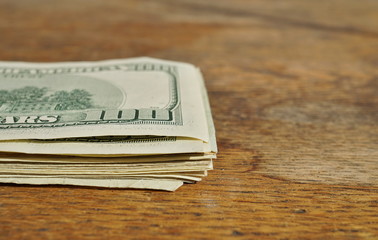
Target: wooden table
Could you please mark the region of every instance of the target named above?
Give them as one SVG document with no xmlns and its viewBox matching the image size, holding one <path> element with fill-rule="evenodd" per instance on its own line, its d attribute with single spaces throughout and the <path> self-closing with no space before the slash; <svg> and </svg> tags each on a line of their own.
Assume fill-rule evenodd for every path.
<svg viewBox="0 0 378 240">
<path fill-rule="evenodd" d="M 378 239 L 378 2 L 371 0 L 329 0 L 313 1 L 291 0 L 273 1 L 253 0 L 152 0 L 148 1 L 96 0 L 65 0 L 60 1 L 38 0 L 0 0 L 0 59 L 10 61 L 74 61 L 147 56 L 193 63 L 201 68 L 205 76 L 217 131 L 220 158 L 215 161 L 215 169 L 201 183 L 185 186 L 173 193 L 154 191 L 108 189 L 61 186 L 33 186 L 0 184 L 0 239 L 232 239 Z"/>
</svg>

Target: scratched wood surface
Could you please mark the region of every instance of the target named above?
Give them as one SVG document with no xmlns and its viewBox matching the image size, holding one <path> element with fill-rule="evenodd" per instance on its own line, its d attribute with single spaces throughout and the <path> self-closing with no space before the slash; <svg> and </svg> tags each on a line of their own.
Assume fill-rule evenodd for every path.
<svg viewBox="0 0 378 240">
<path fill-rule="evenodd" d="M 0 0 L 0 59 L 10 61 L 73 61 L 148 56 L 193 63 L 202 69 L 208 89 L 218 136 L 219 156 L 215 163 L 215 170 L 200 183 L 186 186 L 173 193 L 153 191 L 107 189 L 55 186 L 0 185 L 0 239 L 232 239 L 378 239 L 378 2 L 371 0 L 322 0 L 314 1 L 292 0 L 211 0 L 151 0 L 147 1 L 97 0 L 65 0 L 60 1 L 38 0 Z"/>
</svg>

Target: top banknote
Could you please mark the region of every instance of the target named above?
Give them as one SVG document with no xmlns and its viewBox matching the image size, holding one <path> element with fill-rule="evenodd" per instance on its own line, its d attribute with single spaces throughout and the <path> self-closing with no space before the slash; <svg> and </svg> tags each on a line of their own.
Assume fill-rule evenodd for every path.
<svg viewBox="0 0 378 240">
<path fill-rule="evenodd" d="M 113 60 L 92 62 L 36 63 L 10 62 L 0 62 L 0 140 L 50 139 L 73 138 L 100 136 L 170 136 L 190 138 L 209 142 L 213 137 L 213 125 L 208 107 L 206 93 L 201 75 L 197 68 L 189 64 L 146 58 L 135 58 L 133 59 Z"/>
</svg>

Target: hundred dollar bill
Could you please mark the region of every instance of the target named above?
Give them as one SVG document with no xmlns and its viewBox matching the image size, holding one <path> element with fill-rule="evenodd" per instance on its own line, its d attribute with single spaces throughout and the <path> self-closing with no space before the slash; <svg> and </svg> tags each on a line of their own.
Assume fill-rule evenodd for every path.
<svg viewBox="0 0 378 240">
<path fill-rule="evenodd" d="M 103 164 L 99 163 L 95 164 L 82 163 L 80 164 L 71 164 L 67 163 L 59 164 L 45 164 L 23 163 L 0 163 L 0 176 L 5 173 L 10 174 L 66 174 L 75 175 L 79 174 L 94 175 L 100 176 L 104 174 L 123 175 L 153 173 L 164 173 L 187 172 L 197 171 L 212 170 L 213 166 L 211 160 L 200 160 L 196 161 L 165 162 L 157 164 L 151 163 L 116 164 L 118 163 L 108 164 Z"/>
<path fill-rule="evenodd" d="M 169 136 L 144 136 L 140 137 L 134 136 L 129 136 L 125 137 L 96 137 L 78 138 L 35 140 L 20 140 L 0 141 L 0 152 L 14 152 L 34 154 L 67 155 L 91 156 L 104 157 L 110 157 L 136 155 L 166 154 L 189 153 L 209 153 L 214 152 L 210 144 L 197 139 Z"/>
<path fill-rule="evenodd" d="M 98 157 L 87 156 L 83 157 L 79 156 L 54 155 L 40 154 L 33 154 L 7 153 L 0 153 L 0 163 L 7 162 L 17 162 L 50 163 L 142 163 L 155 162 L 155 163 L 171 161 L 197 160 L 212 159 L 216 158 L 216 154 L 168 154 L 146 155 L 127 156 L 115 157 L 104 156 Z"/>
<path fill-rule="evenodd" d="M 137 58 L 122 60 L 111 60 L 99 62 L 61 63 L 24 63 L 0 62 L 0 140 L 25 139 L 46 139 L 80 137 L 97 136 L 121 136 L 144 135 L 187 137 L 209 142 L 208 125 L 204 101 L 202 95 L 202 81 L 196 68 L 188 64 L 145 58 Z"/>
<path fill-rule="evenodd" d="M 107 187 L 105 188 L 125 188 L 148 189 L 157 190 L 174 191 L 184 184 L 182 180 L 166 179 L 116 179 L 112 178 L 106 179 L 79 178 L 71 177 L 50 177 L 46 178 L 38 177 L 28 177 L 18 176 L 16 177 L 0 177 L 0 182 L 5 183 L 28 184 L 38 185 L 53 184 L 73 185 L 82 186 Z"/>
</svg>

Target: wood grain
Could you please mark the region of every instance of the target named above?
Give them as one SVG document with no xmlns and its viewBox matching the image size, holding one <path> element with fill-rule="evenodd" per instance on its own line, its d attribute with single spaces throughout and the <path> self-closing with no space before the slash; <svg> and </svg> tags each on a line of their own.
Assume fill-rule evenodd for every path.
<svg viewBox="0 0 378 240">
<path fill-rule="evenodd" d="M 203 182 L 186 186 L 173 193 L 148 191 L 52 186 L 0 185 L 0 239 L 266 239 L 378 239 L 378 231 L 378 1 L 324 0 L 316 1 L 284 0 L 280 1 L 244 0 L 227 1 L 173 0 L 126 1 L 116 0 L 75 0 L 53 1 L 1 0 L 0 5 L 0 59 L 10 61 L 73 61 L 148 56 L 193 63 L 201 68 L 205 75 L 218 136 L 219 156 L 215 163 L 215 168 Z"/>
</svg>

